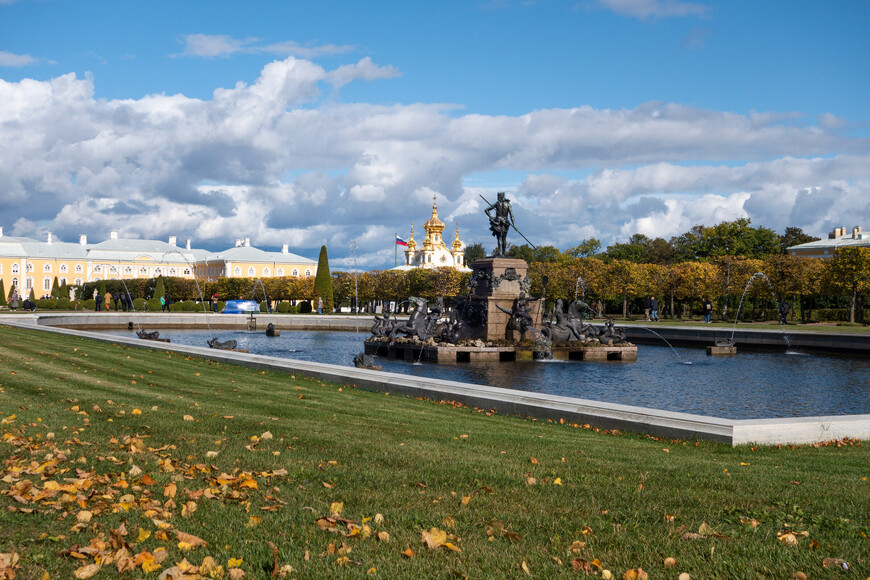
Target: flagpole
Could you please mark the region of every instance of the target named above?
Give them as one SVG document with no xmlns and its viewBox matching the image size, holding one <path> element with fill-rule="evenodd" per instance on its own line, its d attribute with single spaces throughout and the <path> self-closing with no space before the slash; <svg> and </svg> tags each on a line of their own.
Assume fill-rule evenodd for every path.
<svg viewBox="0 0 870 580">
<path fill-rule="evenodd" d="M 397 240 L 394 240 L 394 266 L 398 267 L 397 266 L 397 247 L 398 245 Z M 398 235 L 396 231 L 395 236 L 395 238 L 398 239 Z"/>
</svg>

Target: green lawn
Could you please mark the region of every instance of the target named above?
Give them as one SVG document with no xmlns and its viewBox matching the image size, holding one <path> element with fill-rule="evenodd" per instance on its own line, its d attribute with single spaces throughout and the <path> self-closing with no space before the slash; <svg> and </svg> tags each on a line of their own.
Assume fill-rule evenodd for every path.
<svg viewBox="0 0 870 580">
<path fill-rule="evenodd" d="M 810 578 L 866 578 L 870 573 L 870 449 L 855 440 L 801 448 L 736 448 L 705 442 L 665 440 L 503 416 L 441 402 L 389 396 L 285 374 L 258 371 L 150 349 L 134 348 L 0 326 L 0 554 L 18 554 L 17 578 L 70 578 L 77 569 L 82 577 L 102 566 L 95 577 L 154 578 L 174 566 L 218 577 L 268 578 L 276 568 L 298 578 L 434 578 L 571 577 L 588 573 L 619 578 L 640 567 L 652 578 L 675 578 L 684 571 L 694 578 L 787 578 L 801 570 Z M 664 558 L 674 558 L 677 566 L 665 568 Z"/>
</svg>

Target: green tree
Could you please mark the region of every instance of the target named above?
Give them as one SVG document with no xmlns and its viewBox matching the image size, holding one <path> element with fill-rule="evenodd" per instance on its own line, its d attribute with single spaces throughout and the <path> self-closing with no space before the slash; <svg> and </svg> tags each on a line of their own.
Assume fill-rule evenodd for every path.
<svg viewBox="0 0 870 580">
<path fill-rule="evenodd" d="M 5 290 L 5 286 L 4 281 L 1 277 L 0 280 L 0 306 L 4 306 L 7 305 L 7 296 Z"/>
<path fill-rule="evenodd" d="M 464 249 L 464 256 L 465 264 L 469 266 L 475 261 L 487 257 L 486 251 L 484 245 L 481 243 L 468 244 Z"/>
<path fill-rule="evenodd" d="M 163 276 L 159 276 L 155 285 L 154 292 L 152 297 L 159 300 L 161 296 L 163 296 L 166 292 L 164 283 Z"/>
<path fill-rule="evenodd" d="M 598 254 L 601 249 L 601 241 L 595 238 L 583 239 L 579 245 L 564 250 L 566 255 L 577 258 L 589 258 Z"/>
<path fill-rule="evenodd" d="M 34 290 L 32 287 L 29 293 L 29 300 L 32 302 L 36 301 L 35 300 L 35 295 Z"/>
<path fill-rule="evenodd" d="M 740 218 L 730 222 L 724 222 L 703 230 L 701 245 L 702 255 L 710 257 L 721 256 L 742 256 L 748 258 L 760 258 L 773 253 L 780 253 L 780 243 L 779 236 L 771 229 L 762 227 L 752 228 L 750 219 Z"/>
<path fill-rule="evenodd" d="M 703 225 L 695 225 L 688 232 L 670 239 L 669 244 L 673 250 L 673 258 L 674 262 L 678 263 L 698 260 L 702 254 L 702 241 L 705 228 Z"/>
<path fill-rule="evenodd" d="M 526 243 L 522 245 L 510 245 L 507 251 L 507 257 L 523 260 L 530 264 L 537 261 L 534 249 Z"/>
<path fill-rule="evenodd" d="M 327 249 L 324 244 L 320 250 L 318 264 L 314 284 L 314 292 L 316 296 L 322 298 L 324 302 L 323 307 L 324 312 L 328 313 L 333 311 L 333 295 L 332 280 L 329 269 Z"/>
<path fill-rule="evenodd" d="M 51 289 L 50 295 L 54 298 L 61 298 L 60 291 L 60 287 L 57 276 L 54 276 L 53 283 Z"/>
<path fill-rule="evenodd" d="M 782 254 L 786 254 L 788 248 L 794 246 L 819 240 L 819 238 L 804 233 L 802 229 L 798 227 L 787 227 L 783 235 L 779 236 L 779 240 L 780 250 Z"/>
<path fill-rule="evenodd" d="M 870 291 L 870 248 L 852 246 L 854 247 L 842 247 L 837 250 L 834 258 L 827 262 L 826 283 L 827 287 L 838 293 L 850 295 L 851 299 L 850 314 L 850 322 L 856 322 L 856 312 L 859 294 Z"/>
<path fill-rule="evenodd" d="M 608 247 L 605 253 L 605 258 L 610 261 L 619 260 L 627 261 L 635 263 L 643 263 L 648 261 L 649 245 L 651 241 L 648 237 L 642 234 L 633 234 L 627 243 L 616 243 Z"/>
<path fill-rule="evenodd" d="M 67 282 L 65 278 L 64 281 L 61 285 L 60 292 L 60 298 L 68 298 L 69 296 L 69 287 Z"/>
</svg>

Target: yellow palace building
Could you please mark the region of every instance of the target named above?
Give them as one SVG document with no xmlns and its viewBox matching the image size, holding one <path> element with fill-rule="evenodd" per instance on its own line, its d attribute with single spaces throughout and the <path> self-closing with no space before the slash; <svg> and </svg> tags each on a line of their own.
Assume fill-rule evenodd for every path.
<svg viewBox="0 0 870 580">
<path fill-rule="evenodd" d="M 111 231 L 108 239 L 91 245 L 83 234 L 77 244 L 58 241 L 49 233 L 43 242 L 31 238 L 4 236 L 0 226 L 0 275 L 7 295 L 11 293 L 13 287 L 26 297 L 32 289 L 37 298 L 50 294 L 55 276 L 60 284 L 76 285 L 101 280 L 147 278 L 164 276 L 213 280 L 224 277 L 261 278 L 290 276 L 307 277 L 316 275 L 317 262 L 289 252 L 286 243 L 280 252 L 268 252 L 251 246 L 248 238 L 237 240 L 235 246 L 219 253 L 191 248 L 189 239 L 185 247 L 179 247 L 175 236 L 169 237 L 168 242 L 149 240 L 119 238 L 116 231 Z"/>
</svg>

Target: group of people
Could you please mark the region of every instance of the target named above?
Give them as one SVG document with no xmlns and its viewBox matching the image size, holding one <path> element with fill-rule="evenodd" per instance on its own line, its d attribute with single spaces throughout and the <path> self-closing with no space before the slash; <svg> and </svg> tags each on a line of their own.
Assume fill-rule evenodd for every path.
<svg viewBox="0 0 870 580">
<path fill-rule="evenodd" d="M 132 296 L 127 292 L 116 293 L 115 296 L 108 292 L 105 296 L 101 294 L 98 289 L 94 289 L 93 298 L 95 302 L 95 312 L 103 311 L 105 306 L 105 311 L 110 311 L 109 304 L 113 304 L 115 312 L 121 310 L 124 312 L 134 311 Z"/>
<path fill-rule="evenodd" d="M 19 305 L 20 298 L 18 292 L 15 290 L 13 290 L 8 299 L 11 311 L 16 311 Z M 23 310 L 30 311 L 36 311 L 36 306 L 35 302 L 30 300 L 29 298 L 25 298 L 21 303 Z"/>
</svg>

